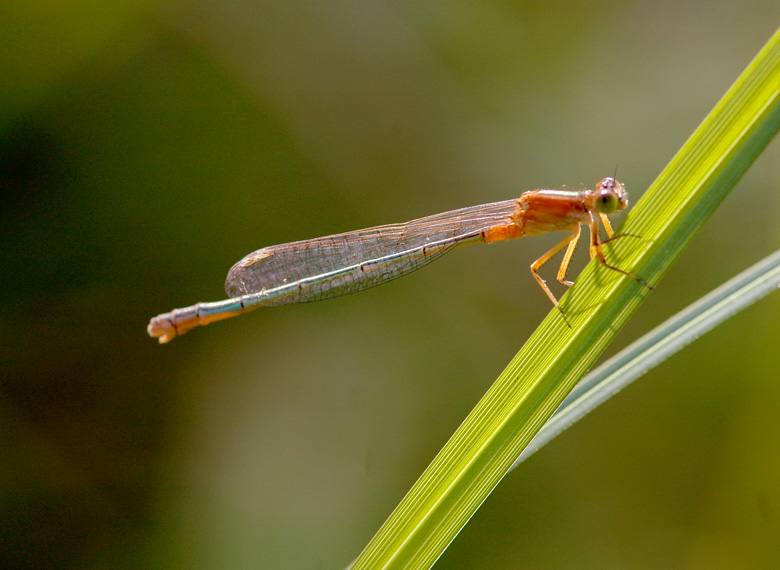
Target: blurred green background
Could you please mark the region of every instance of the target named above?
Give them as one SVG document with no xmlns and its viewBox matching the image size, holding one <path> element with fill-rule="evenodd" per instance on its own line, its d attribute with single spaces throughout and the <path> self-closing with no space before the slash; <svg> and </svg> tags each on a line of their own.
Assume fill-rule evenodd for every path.
<svg viewBox="0 0 780 570">
<path fill-rule="evenodd" d="M 0 568 L 342 568 L 355 557 L 551 306 L 527 269 L 560 235 L 466 248 L 399 282 L 328 302 L 268 309 L 192 332 L 163 347 L 145 335 L 148 318 L 176 307 L 223 298 L 222 282 L 231 264 L 261 246 L 416 218 L 454 208 L 508 198 L 535 187 L 586 187 L 616 170 L 636 200 L 780 23 L 776 0 L 691 2 L 329 1 L 113 2 L 25 0 L 0 6 L 0 272 Z M 771 296 L 679 354 L 580 423 L 505 479 L 439 562 L 436 568 L 780 568 L 780 296 Z M 610 349 L 611 353 L 780 246 L 780 145 L 771 144 Z M 571 275 L 587 261 L 582 247 Z"/>
</svg>

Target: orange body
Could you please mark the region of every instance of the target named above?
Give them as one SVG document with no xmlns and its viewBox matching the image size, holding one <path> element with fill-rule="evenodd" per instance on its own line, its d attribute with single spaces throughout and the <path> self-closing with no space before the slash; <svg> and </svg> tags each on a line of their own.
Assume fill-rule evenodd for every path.
<svg viewBox="0 0 780 570">
<path fill-rule="evenodd" d="M 624 186 L 611 176 L 600 181 L 594 190 L 571 191 L 557 190 L 536 190 L 525 192 L 518 198 L 446 212 L 402 224 L 395 224 L 263 248 L 248 255 L 231 268 L 225 285 L 230 299 L 211 303 L 202 303 L 153 317 L 147 329 L 150 335 L 165 343 L 197 326 L 236 316 L 262 306 L 316 301 L 362 290 L 401 276 L 419 268 L 458 246 L 481 241 L 493 242 L 556 231 L 569 232 L 561 241 L 531 264 L 531 272 L 548 297 L 568 322 L 555 296 L 537 271 L 558 252 L 566 248 L 557 276 L 558 281 L 568 286 L 566 272 L 584 223 L 589 227 L 589 253 L 607 267 L 646 284 L 641 279 L 607 263 L 602 250 L 603 243 L 621 236 L 614 236 L 607 215 L 626 208 L 628 201 Z M 599 236 L 599 219 L 603 223 L 609 239 L 603 242 Z"/>
</svg>

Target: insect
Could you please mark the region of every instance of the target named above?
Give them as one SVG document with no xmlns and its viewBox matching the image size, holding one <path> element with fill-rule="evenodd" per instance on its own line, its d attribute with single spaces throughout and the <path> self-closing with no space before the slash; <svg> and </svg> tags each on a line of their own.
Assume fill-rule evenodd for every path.
<svg viewBox="0 0 780 570">
<path fill-rule="evenodd" d="M 381 284 L 416 270 L 458 246 L 479 242 L 493 242 L 560 230 L 570 233 L 530 265 L 532 275 L 570 326 L 558 301 L 538 270 L 558 252 L 566 248 L 557 276 L 558 281 L 568 286 L 573 284 L 565 278 L 567 269 L 581 234 L 581 224 L 587 224 L 590 231 L 589 257 L 597 257 L 605 267 L 628 276 L 649 287 L 641 278 L 607 263 L 602 248 L 605 243 L 630 234 L 614 235 L 607 215 L 625 209 L 629 202 L 624 185 L 611 176 L 598 182 L 595 190 L 572 191 L 539 189 L 525 192 L 518 198 L 445 212 L 404 223 L 387 225 L 263 248 L 247 255 L 230 269 L 225 286 L 229 299 L 198 304 L 159 315 L 150 320 L 147 330 L 149 335 L 165 343 L 195 327 L 240 315 L 258 307 L 316 301 L 348 294 Z M 609 238 L 601 241 L 599 234 L 599 218 Z"/>
</svg>

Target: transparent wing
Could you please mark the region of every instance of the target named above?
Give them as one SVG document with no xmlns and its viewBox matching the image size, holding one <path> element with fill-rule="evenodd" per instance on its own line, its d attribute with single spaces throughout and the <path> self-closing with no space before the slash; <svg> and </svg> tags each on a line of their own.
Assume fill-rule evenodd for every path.
<svg viewBox="0 0 780 570">
<path fill-rule="evenodd" d="M 456 246 L 482 240 L 481 231 L 498 226 L 512 224 L 511 215 L 519 209 L 518 200 L 514 199 L 459 209 L 399 224 L 388 225 L 263 248 L 248 255 L 231 268 L 225 285 L 227 294 L 231 297 L 253 294 L 268 296 L 266 304 L 281 304 L 312 301 L 342 295 L 371 287 L 406 274 L 432 261 Z"/>
</svg>

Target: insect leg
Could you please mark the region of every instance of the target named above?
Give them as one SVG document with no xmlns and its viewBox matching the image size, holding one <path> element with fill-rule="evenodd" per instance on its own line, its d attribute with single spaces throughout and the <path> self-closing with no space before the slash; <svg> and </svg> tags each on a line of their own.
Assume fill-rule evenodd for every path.
<svg viewBox="0 0 780 570">
<path fill-rule="evenodd" d="M 603 266 L 632 278 L 651 290 L 653 288 L 641 278 L 608 263 L 605 258 L 602 247 L 606 243 L 625 236 L 634 237 L 638 237 L 631 234 L 626 234 L 612 235 L 610 226 L 606 223 L 604 228 L 608 228 L 607 232 L 610 236 L 608 240 L 602 241 L 600 239 L 598 229 L 598 221 L 591 212 L 591 218 L 589 222 L 591 237 L 590 249 L 591 259 L 595 254 Z"/>
<path fill-rule="evenodd" d="M 573 282 L 566 280 L 566 273 L 572 256 L 578 244 L 581 233 L 581 225 L 578 224 L 575 231 L 566 238 L 569 242 L 568 246 L 565 253 L 560 266 L 557 277 L 558 281 L 563 284 L 569 286 L 573 285 Z"/>
<path fill-rule="evenodd" d="M 562 249 L 568 245 L 572 252 L 567 251 L 564 261 L 568 258 L 570 258 L 574 248 L 569 244 L 574 243 L 576 247 L 576 239 L 580 234 L 578 225 L 576 230 L 567 236 L 552 248 L 532 263 L 530 268 L 533 275 L 548 297 L 561 313 L 566 324 L 571 328 L 571 325 L 565 315 L 558 301 L 543 278 L 538 273 L 539 269 Z M 565 274 L 565 267 L 563 271 Z"/>
</svg>

